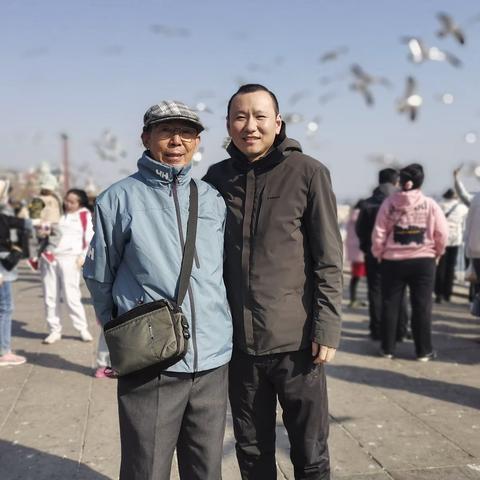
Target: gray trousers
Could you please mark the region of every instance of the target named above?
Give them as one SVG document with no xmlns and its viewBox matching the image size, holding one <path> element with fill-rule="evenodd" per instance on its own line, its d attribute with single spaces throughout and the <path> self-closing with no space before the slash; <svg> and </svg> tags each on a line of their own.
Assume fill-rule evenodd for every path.
<svg viewBox="0 0 480 480">
<path fill-rule="evenodd" d="M 163 372 L 159 375 L 139 374 L 118 378 L 118 397 L 121 446 L 121 459 L 120 480 L 169 480 L 173 454 L 176 447 L 180 478 L 186 480 L 221 480 L 221 466 L 226 417 L 228 374 L 228 364 L 212 370 L 190 374 L 171 373 Z"/>
</svg>

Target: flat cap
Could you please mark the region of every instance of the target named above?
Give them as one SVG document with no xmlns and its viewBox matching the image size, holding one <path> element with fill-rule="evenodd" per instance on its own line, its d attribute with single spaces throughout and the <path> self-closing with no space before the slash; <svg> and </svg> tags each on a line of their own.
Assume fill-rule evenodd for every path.
<svg viewBox="0 0 480 480">
<path fill-rule="evenodd" d="M 158 123 L 171 120 L 180 120 L 185 121 L 191 124 L 200 132 L 204 130 L 204 127 L 195 111 L 182 102 L 176 101 L 163 101 L 158 104 L 151 106 L 144 115 L 144 128 L 145 128 Z"/>
</svg>

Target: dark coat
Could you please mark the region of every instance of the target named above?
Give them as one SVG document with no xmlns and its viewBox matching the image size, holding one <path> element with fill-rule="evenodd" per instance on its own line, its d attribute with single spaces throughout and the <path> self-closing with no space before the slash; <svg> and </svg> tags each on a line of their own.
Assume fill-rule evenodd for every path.
<svg viewBox="0 0 480 480">
<path fill-rule="evenodd" d="M 204 179 L 216 187 L 223 196 L 227 205 L 224 277 L 234 325 L 234 346 L 247 353 L 257 355 L 294 351 L 309 348 L 312 340 L 320 344 L 336 348 L 339 344 L 341 325 L 342 273 L 342 244 L 337 222 L 336 205 L 328 169 L 318 161 L 302 153 L 300 145 L 295 141 L 279 135 L 274 149 L 262 159 L 251 163 L 232 143 L 228 149 L 231 158 L 210 167 Z"/>
<path fill-rule="evenodd" d="M 371 248 L 372 244 L 371 237 L 377 215 L 381 205 L 387 196 L 378 186 L 373 192 L 372 196 L 363 201 L 360 208 L 360 212 L 355 225 L 355 230 L 359 239 L 360 249 L 366 254 L 371 254 Z"/>
<path fill-rule="evenodd" d="M 20 247 L 22 244 L 21 240 L 25 234 L 24 230 L 25 226 L 25 220 L 12 216 L 0 213 L 0 251 L 11 251 L 12 243 L 10 239 L 10 230 L 15 229 L 19 230 L 18 234 Z"/>
</svg>

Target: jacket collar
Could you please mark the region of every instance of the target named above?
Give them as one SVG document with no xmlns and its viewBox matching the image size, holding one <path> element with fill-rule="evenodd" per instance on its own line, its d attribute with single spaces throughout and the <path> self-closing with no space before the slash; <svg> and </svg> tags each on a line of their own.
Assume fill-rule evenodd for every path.
<svg viewBox="0 0 480 480">
<path fill-rule="evenodd" d="M 149 186 L 156 187 L 171 185 L 174 181 L 179 184 L 185 184 L 189 182 L 191 178 L 191 164 L 188 165 L 181 168 L 171 166 L 153 159 L 149 156 L 149 152 L 145 151 L 140 159 L 138 160 L 137 165 L 139 172 Z"/>
</svg>

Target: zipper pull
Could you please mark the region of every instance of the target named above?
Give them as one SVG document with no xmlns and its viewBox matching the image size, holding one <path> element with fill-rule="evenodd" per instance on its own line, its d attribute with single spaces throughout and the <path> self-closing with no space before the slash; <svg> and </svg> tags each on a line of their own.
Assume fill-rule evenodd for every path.
<svg viewBox="0 0 480 480">
<path fill-rule="evenodd" d="M 148 324 L 148 326 L 150 334 L 152 340 L 154 339 L 153 330 L 151 324 Z"/>
</svg>

